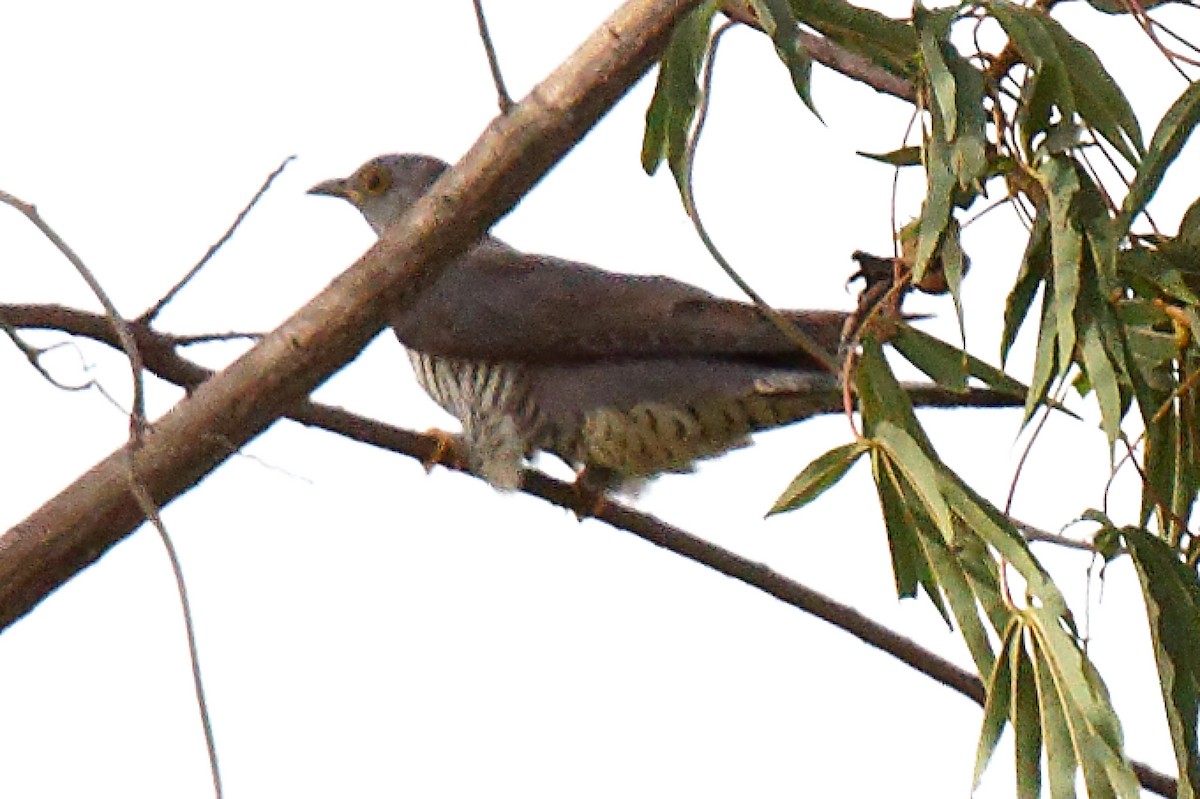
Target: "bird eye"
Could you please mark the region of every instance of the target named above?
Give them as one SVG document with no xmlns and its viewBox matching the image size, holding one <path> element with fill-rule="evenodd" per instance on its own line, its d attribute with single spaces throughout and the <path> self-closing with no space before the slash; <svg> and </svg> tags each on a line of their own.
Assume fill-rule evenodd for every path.
<svg viewBox="0 0 1200 799">
<path fill-rule="evenodd" d="M 391 179 L 390 172 L 374 165 L 363 172 L 361 184 L 365 192 L 372 195 L 378 195 L 384 193 L 390 187 Z"/>
</svg>

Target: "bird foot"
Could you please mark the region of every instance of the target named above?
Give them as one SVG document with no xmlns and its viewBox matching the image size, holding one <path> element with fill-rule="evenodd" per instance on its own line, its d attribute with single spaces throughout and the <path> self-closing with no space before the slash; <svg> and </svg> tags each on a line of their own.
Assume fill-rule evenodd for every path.
<svg viewBox="0 0 1200 799">
<path fill-rule="evenodd" d="M 576 478 L 572 485 L 576 500 L 572 509 L 579 521 L 599 515 L 608 503 L 607 492 L 615 477 L 610 470 L 599 467 L 590 467 L 586 465 L 576 472 Z"/>
<path fill-rule="evenodd" d="M 422 464 L 427 474 L 438 464 L 461 470 L 466 469 L 467 463 L 462 451 L 459 436 L 437 428 L 431 428 L 425 431 L 425 435 L 434 439 L 435 443 L 433 451 L 426 457 L 422 458 Z"/>
</svg>

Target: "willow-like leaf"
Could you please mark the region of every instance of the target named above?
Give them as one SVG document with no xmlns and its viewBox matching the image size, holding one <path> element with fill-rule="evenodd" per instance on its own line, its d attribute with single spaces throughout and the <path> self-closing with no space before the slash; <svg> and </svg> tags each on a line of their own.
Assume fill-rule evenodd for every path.
<svg viewBox="0 0 1200 799">
<path fill-rule="evenodd" d="M 1157 190 L 1167 170 L 1180 152 L 1200 120 L 1200 83 L 1192 83 L 1176 100 L 1164 116 L 1155 131 L 1145 157 L 1139 166 L 1137 173 L 1124 200 L 1116 222 L 1116 234 L 1121 238 L 1127 234 L 1134 219 L 1142 212 Z"/>
<path fill-rule="evenodd" d="M 828 451 L 810 463 L 789 485 L 775 502 L 767 515 L 800 509 L 810 503 L 839 481 L 870 447 L 869 443 L 862 441 L 855 441 Z"/>
<path fill-rule="evenodd" d="M 696 114 L 699 95 L 698 78 L 708 44 L 712 18 L 722 3 L 717 0 L 707 0 L 678 22 L 660 63 L 654 93 L 647 111 L 641 156 L 642 167 L 649 174 L 653 174 L 663 160 L 667 160 L 678 182 L 682 185 L 683 166 L 686 155 L 686 141 Z"/>
<path fill-rule="evenodd" d="M 1142 589 L 1179 776 L 1179 799 L 1193 799 L 1200 788 L 1200 755 L 1197 738 L 1197 724 L 1200 717 L 1200 588 L 1195 571 L 1182 563 L 1177 552 L 1156 537 L 1140 529 L 1128 528 L 1122 531 L 1122 537 L 1135 565 Z"/>
</svg>

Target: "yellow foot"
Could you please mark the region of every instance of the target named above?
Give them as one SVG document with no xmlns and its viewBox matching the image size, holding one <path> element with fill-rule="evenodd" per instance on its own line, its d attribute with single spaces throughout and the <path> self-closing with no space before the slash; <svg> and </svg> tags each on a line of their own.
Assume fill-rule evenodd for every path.
<svg viewBox="0 0 1200 799">
<path fill-rule="evenodd" d="M 464 469 L 466 464 L 457 436 L 437 428 L 431 428 L 424 432 L 427 437 L 433 438 L 435 442 L 431 454 L 421 459 L 426 473 L 431 472 L 434 466 L 440 464 L 451 468 Z"/>
<path fill-rule="evenodd" d="M 588 517 L 596 517 L 602 512 L 607 504 L 607 498 L 606 493 L 614 478 L 610 470 L 600 467 L 589 467 L 585 465 L 576 472 L 576 478 L 572 485 L 576 498 L 573 510 L 579 522 Z"/>
</svg>

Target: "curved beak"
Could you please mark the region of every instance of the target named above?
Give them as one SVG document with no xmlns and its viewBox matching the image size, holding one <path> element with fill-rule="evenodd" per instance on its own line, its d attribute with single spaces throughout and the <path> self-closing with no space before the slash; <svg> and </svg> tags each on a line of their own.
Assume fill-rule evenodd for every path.
<svg viewBox="0 0 1200 799">
<path fill-rule="evenodd" d="M 358 193 L 349 187 L 345 179 L 331 179 L 319 183 L 310 188 L 307 193 L 311 195 L 329 196 L 344 199 L 357 206 L 361 198 Z"/>
</svg>

